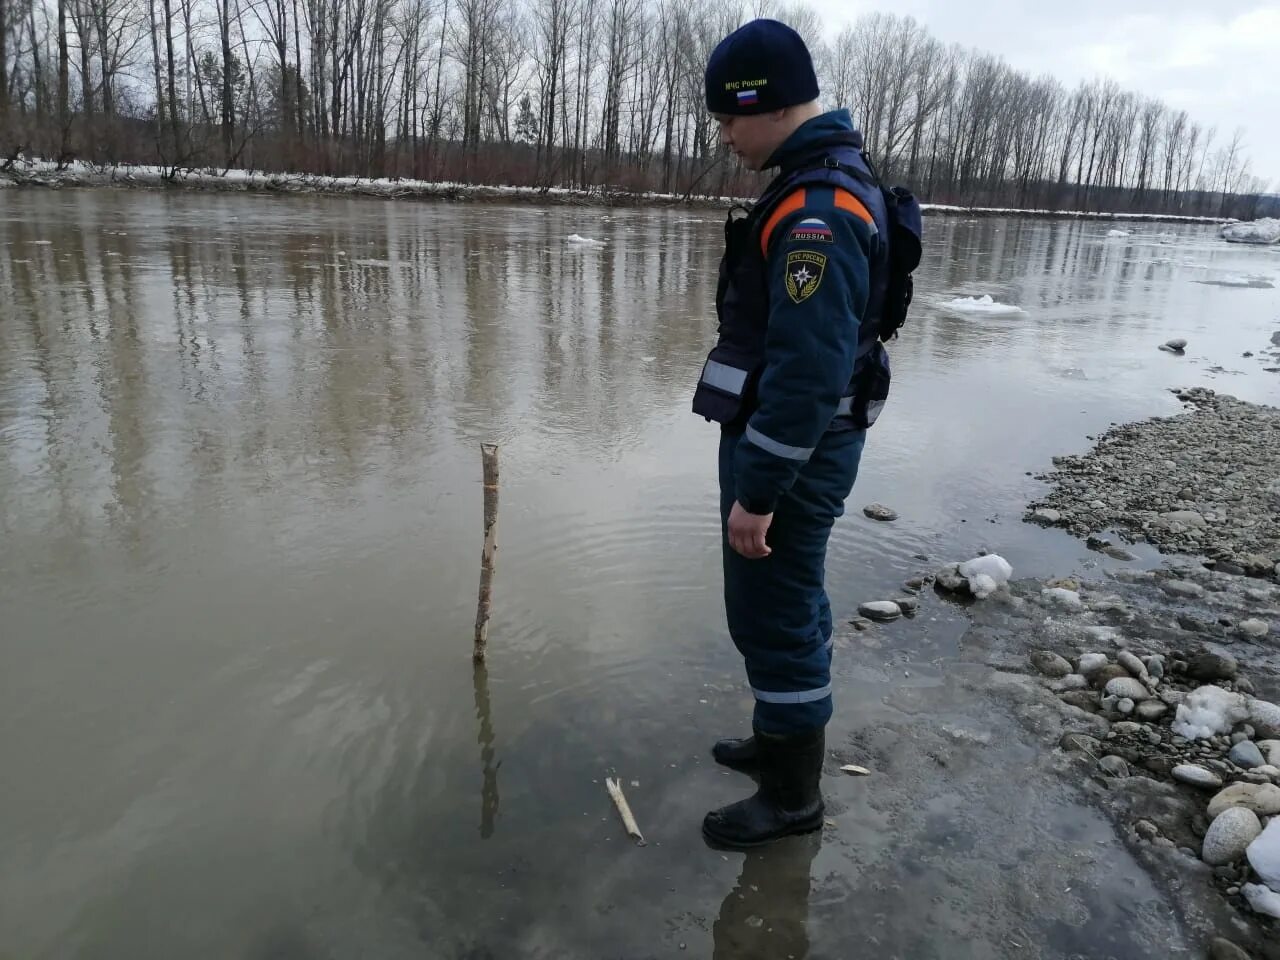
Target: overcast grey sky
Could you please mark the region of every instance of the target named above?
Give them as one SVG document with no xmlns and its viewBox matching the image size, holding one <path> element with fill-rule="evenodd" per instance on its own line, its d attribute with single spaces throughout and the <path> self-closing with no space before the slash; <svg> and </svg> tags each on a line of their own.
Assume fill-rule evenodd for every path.
<svg viewBox="0 0 1280 960">
<path fill-rule="evenodd" d="M 938 39 L 983 49 L 1032 74 L 1049 73 L 1070 87 L 1083 78 L 1109 74 L 1129 89 L 1159 97 L 1172 107 L 1183 109 L 1204 126 L 1217 125 L 1218 141 L 1229 141 L 1237 126 L 1246 127 L 1246 151 L 1252 162 L 1252 172 L 1270 181 L 1270 191 L 1280 192 L 1280 12 L 1280 1 L 1252 0 L 1074 0 L 1063 3 L 1033 3 L 1022 0 L 897 0 L 891 5 L 860 0 L 808 0 L 823 16 L 832 32 L 862 12 L 877 10 L 916 17 Z"/>
</svg>

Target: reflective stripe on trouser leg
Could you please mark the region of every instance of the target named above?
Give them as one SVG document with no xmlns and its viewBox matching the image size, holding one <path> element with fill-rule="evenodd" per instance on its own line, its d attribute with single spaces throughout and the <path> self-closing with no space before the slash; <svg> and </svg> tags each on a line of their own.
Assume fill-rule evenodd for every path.
<svg viewBox="0 0 1280 960">
<path fill-rule="evenodd" d="M 819 622 L 821 632 L 824 639 L 824 646 L 830 652 L 833 648 L 834 643 L 833 634 L 833 619 L 828 596 L 824 588 L 820 599 Z"/>
<path fill-rule="evenodd" d="M 767 538 L 773 553 L 763 560 L 748 560 L 735 553 L 722 536 L 726 611 L 730 633 L 745 662 L 749 683 L 756 698 L 755 725 L 764 732 L 786 735 L 824 726 L 831 716 L 831 612 L 824 588 L 826 546 L 833 523 L 840 515 L 855 478 L 865 436 L 860 432 L 826 434 L 787 495 L 779 503 Z M 740 437 L 723 433 L 720 451 L 722 534 L 734 500 L 733 455 Z"/>
</svg>

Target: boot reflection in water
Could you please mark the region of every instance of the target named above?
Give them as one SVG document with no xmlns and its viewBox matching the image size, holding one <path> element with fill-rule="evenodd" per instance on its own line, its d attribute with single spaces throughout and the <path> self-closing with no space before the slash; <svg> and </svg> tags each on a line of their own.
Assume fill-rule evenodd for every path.
<svg viewBox="0 0 1280 960">
<path fill-rule="evenodd" d="M 807 927 L 811 864 L 821 846 L 821 834 L 788 839 L 746 854 L 737 886 L 725 897 L 713 928 L 714 960 L 801 960 L 809 955 Z"/>
</svg>

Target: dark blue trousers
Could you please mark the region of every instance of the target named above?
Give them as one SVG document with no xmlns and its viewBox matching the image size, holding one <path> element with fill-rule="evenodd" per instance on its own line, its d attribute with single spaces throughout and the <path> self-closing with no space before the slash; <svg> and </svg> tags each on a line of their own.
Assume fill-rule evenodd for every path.
<svg viewBox="0 0 1280 960">
<path fill-rule="evenodd" d="M 790 735 L 824 727 L 832 715 L 831 680 L 832 616 L 824 584 L 826 549 L 832 525 L 844 513 L 844 503 L 854 484 L 865 440 L 865 431 L 827 433 L 789 491 L 779 502 L 766 538 L 772 552 L 767 558 L 751 561 L 734 552 L 727 540 L 727 520 L 735 498 L 733 459 L 741 435 L 722 431 L 719 454 L 724 588 L 728 628 L 734 643 L 744 658 L 748 680 L 756 701 L 753 727 L 774 735 Z"/>
</svg>

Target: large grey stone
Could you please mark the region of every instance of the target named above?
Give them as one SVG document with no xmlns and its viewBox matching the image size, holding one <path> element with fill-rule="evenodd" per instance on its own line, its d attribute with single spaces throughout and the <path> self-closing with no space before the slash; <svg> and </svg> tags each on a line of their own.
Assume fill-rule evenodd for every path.
<svg viewBox="0 0 1280 960">
<path fill-rule="evenodd" d="M 1229 759 L 1238 766 L 1247 769 L 1251 769 L 1263 766 L 1265 762 L 1265 758 L 1257 745 L 1248 740 L 1243 740 L 1232 747 L 1229 753 Z"/>
<path fill-rule="evenodd" d="M 1071 663 L 1053 651 L 1037 650 L 1030 655 L 1031 664 L 1041 673 L 1052 678 L 1062 678 L 1072 673 Z"/>
<path fill-rule="evenodd" d="M 1106 684 L 1105 693 L 1109 696 L 1133 700 L 1135 703 L 1150 699 L 1151 695 L 1146 686 L 1138 680 L 1126 675 L 1122 677 L 1117 677 L 1111 680 Z"/>
<path fill-rule="evenodd" d="M 861 604 L 857 610 L 863 617 L 880 622 L 890 622 L 902 617 L 902 611 L 898 604 L 891 601 L 875 601 Z"/>
<path fill-rule="evenodd" d="M 1144 660 L 1149 677 L 1157 682 L 1164 677 L 1165 669 L 1164 658 L 1160 655 L 1153 655 Z"/>
<path fill-rule="evenodd" d="M 1127 671 L 1117 663 L 1109 663 L 1095 671 L 1089 679 L 1092 687 L 1099 690 L 1104 689 L 1111 680 L 1119 678 L 1130 679 Z"/>
<path fill-rule="evenodd" d="M 1163 703 L 1157 700 L 1149 700 L 1138 705 L 1136 711 L 1137 716 L 1144 721 L 1151 722 L 1158 720 L 1170 709 Z"/>
<path fill-rule="evenodd" d="M 1223 781 L 1219 775 L 1202 766 L 1194 764 L 1181 764 L 1172 769 L 1171 774 L 1175 780 L 1194 786 L 1209 789 L 1216 789 L 1222 786 Z"/>
<path fill-rule="evenodd" d="M 1078 672 L 1089 678 L 1099 670 L 1108 665 L 1109 661 L 1107 655 L 1100 653 L 1086 653 L 1081 655 L 1079 661 Z"/>
<path fill-rule="evenodd" d="M 1097 713 L 1100 709 L 1100 696 L 1096 692 L 1084 690 L 1069 690 L 1058 695 L 1059 699 L 1075 708 L 1091 713 Z"/>
<path fill-rule="evenodd" d="M 1228 680 L 1234 678 L 1238 671 L 1238 663 L 1230 654 L 1213 652 L 1204 652 L 1192 658 L 1188 663 L 1187 674 L 1197 680 L 1204 682 L 1211 682 L 1219 680 Z"/>
<path fill-rule="evenodd" d="M 1130 651 L 1126 650 L 1121 650 L 1117 655 L 1117 659 L 1120 664 L 1126 668 L 1132 676 L 1142 681 L 1148 680 L 1148 672 L 1145 664 L 1134 654 Z"/>
<path fill-rule="evenodd" d="M 898 513 L 892 509 L 879 503 L 873 503 L 863 508 L 863 511 L 866 516 L 872 519 L 884 522 L 890 522 L 898 520 Z"/>
<path fill-rule="evenodd" d="M 1224 810 L 1233 807 L 1244 807 L 1251 810 L 1260 816 L 1274 816 L 1280 813 L 1280 787 L 1270 783 L 1258 784 L 1237 782 L 1226 787 L 1211 799 L 1208 806 L 1208 816 L 1215 817 Z"/>
<path fill-rule="evenodd" d="M 1223 866 L 1239 860 L 1254 841 L 1262 832 L 1262 825 L 1255 813 L 1243 807 L 1233 807 L 1224 811 L 1214 819 L 1204 837 L 1202 848 L 1202 859 L 1212 866 Z"/>
<path fill-rule="evenodd" d="M 1255 735 L 1261 738 L 1275 739 L 1280 737 L 1280 707 L 1268 701 L 1253 699 L 1248 702 L 1248 719 L 1255 729 Z"/>
<path fill-rule="evenodd" d="M 1050 680 L 1048 684 L 1055 692 L 1076 691 L 1083 691 L 1088 689 L 1088 681 L 1081 674 L 1070 674 L 1060 679 Z"/>
</svg>

